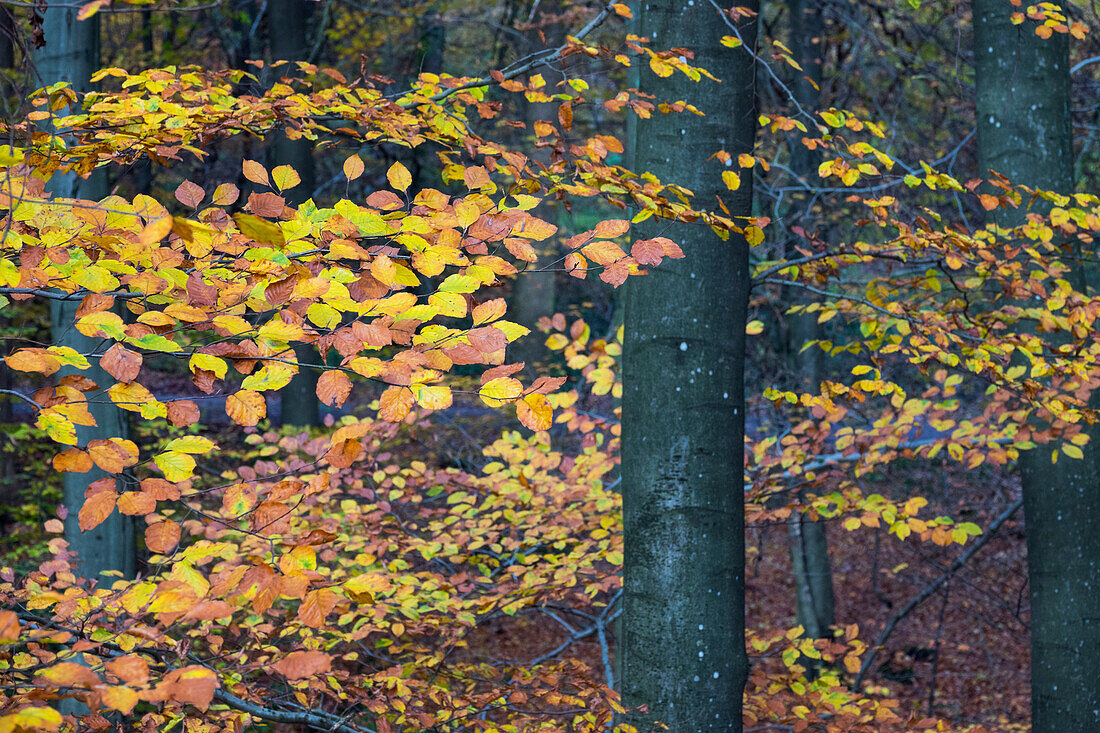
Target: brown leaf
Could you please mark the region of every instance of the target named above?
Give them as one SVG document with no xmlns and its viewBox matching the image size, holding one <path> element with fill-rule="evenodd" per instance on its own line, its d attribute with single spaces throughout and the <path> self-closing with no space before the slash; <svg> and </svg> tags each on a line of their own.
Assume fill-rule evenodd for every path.
<svg viewBox="0 0 1100 733">
<path fill-rule="evenodd" d="M 205 282 L 201 274 L 197 272 L 192 272 L 188 277 L 186 288 L 188 296 L 188 304 L 196 306 L 206 306 L 217 304 L 218 289 L 216 285 L 210 284 Z"/>
<path fill-rule="evenodd" d="M 327 588 L 319 588 L 307 593 L 299 608 L 298 618 L 304 624 L 312 628 L 320 628 L 324 623 L 325 619 L 335 606 L 338 600 L 337 593 Z"/>
<path fill-rule="evenodd" d="M 331 668 L 331 656 L 321 651 L 294 651 L 281 658 L 274 666 L 275 671 L 290 679 L 302 679 L 329 672 Z"/>
<path fill-rule="evenodd" d="M 506 347 L 508 343 L 507 338 L 503 331 L 498 328 L 490 326 L 486 326 L 470 330 L 466 335 L 471 345 L 479 351 L 486 354 L 493 353 Z"/>
<path fill-rule="evenodd" d="M 198 422 L 200 418 L 200 414 L 199 409 L 196 403 L 190 400 L 178 400 L 167 403 L 167 416 L 169 421 L 176 427 L 186 427 Z"/>
<path fill-rule="evenodd" d="M 106 351 L 100 361 L 100 366 L 119 382 L 131 382 L 137 380 L 143 361 L 141 354 L 130 350 L 117 343 Z"/>
<path fill-rule="evenodd" d="M 192 208 L 197 208 L 205 197 L 205 193 L 202 187 L 186 179 L 175 191 L 175 198 L 185 206 Z"/>
<path fill-rule="evenodd" d="M 663 247 L 653 239 L 649 239 L 636 241 L 631 249 L 631 254 L 639 263 L 647 265 L 658 265 L 663 257 L 664 251 Z"/>
<path fill-rule="evenodd" d="M 172 551 L 178 544 L 181 536 L 181 528 L 177 523 L 171 520 L 167 520 L 148 526 L 145 532 L 146 547 L 152 552 L 159 554 L 166 554 Z"/>
<path fill-rule="evenodd" d="M 573 122 L 573 113 L 571 103 L 567 101 L 561 104 L 558 109 L 558 119 L 564 130 L 571 130 Z"/>
<path fill-rule="evenodd" d="M 341 407 L 350 393 L 352 385 L 347 375 L 340 371 L 325 371 L 318 379 L 316 390 L 318 399 L 324 404 L 335 407 Z"/>
<path fill-rule="evenodd" d="M 248 210 L 252 213 L 258 216 L 268 218 L 277 218 L 281 216 L 285 205 L 285 200 L 283 197 L 271 192 L 254 192 L 249 195 L 248 204 Z"/>
<path fill-rule="evenodd" d="M 300 278 L 295 274 L 271 283 L 266 286 L 264 292 L 264 298 L 272 305 L 280 305 L 288 301 L 293 293 Z"/>
</svg>

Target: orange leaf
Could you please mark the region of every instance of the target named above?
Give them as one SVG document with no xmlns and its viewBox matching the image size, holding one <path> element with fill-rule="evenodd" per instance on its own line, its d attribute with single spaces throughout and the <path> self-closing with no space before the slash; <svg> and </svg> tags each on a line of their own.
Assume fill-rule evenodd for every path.
<svg viewBox="0 0 1100 733">
<path fill-rule="evenodd" d="M 561 104 L 558 109 L 558 119 L 563 129 L 567 130 L 567 131 L 572 129 L 573 119 L 573 113 L 571 103 L 568 101 Z"/>
<path fill-rule="evenodd" d="M 363 174 L 365 167 L 361 158 L 356 154 L 349 157 L 343 164 L 343 171 L 345 176 L 349 182 L 358 178 Z"/>
<path fill-rule="evenodd" d="M 179 542 L 181 535 L 181 528 L 175 521 L 167 520 L 148 526 L 145 532 L 146 547 L 152 552 L 159 554 L 166 554 L 174 549 Z"/>
<path fill-rule="evenodd" d="M 137 463 L 138 457 L 138 448 L 132 441 L 117 439 L 103 439 L 93 440 L 89 442 L 87 449 L 90 456 L 97 466 L 108 473 L 119 473 L 128 467 Z"/>
<path fill-rule="evenodd" d="M 320 628 L 324 623 L 325 619 L 335 606 L 338 600 L 337 593 L 327 588 L 321 588 L 308 592 L 300 605 L 298 617 L 302 623 L 313 628 Z"/>
<path fill-rule="evenodd" d="M 535 431 L 547 430 L 551 427 L 553 411 L 545 395 L 535 393 L 526 395 L 516 403 L 517 417 L 524 426 Z"/>
<path fill-rule="evenodd" d="M 104 354 L 100 360 L 100 366 L 119 382 L 132 382 L 136 380 L 139 374 L 143 360 L 141 354 L 130 350 L 117 343 L 109 349 Z"/>
<path fill-rule="evenodd" d="M 117 493 L 112 489 L 94 493 L 87 497 L 78 515 L 79 528 L 83 531 L 88 531 L 98 526 L 113 512 L 116 504 Z"/>
<path fill-rule="evenodd" d="M 618 237 L 628 232 L 630 228 L 630 222 L 622 219 L 607 220 L 600 221 L 595 228 L 595 233 L 597 237 L 607 239 Z"/>
<path fill-rule="evenodd" d="M 329 672 L 331 668 L 331 656 L 321 651 L 294 651 L 281 658 L 273 667 L 276 671 L 289 679 L 302 679 Z"/>
<path fill-rule="evenodd" d="M 408 387 L 398 386 L 390 386 L 381 396 L 379 402 L 380 406 L 378 414 L 380 419 L 392 422 L 397 422 L 403 419 L 409 412 L 414 402 L 413 394 Z"/>
<path fill-rule="evenodd" d="M 165 216 L 154 220 L 148 223 L 143 229 L 139 236 L 139 243 L 146 247 L 151 246 L 161 241 L 172 231 L 173 219 L 171 216 Z"/>
<path fill-rule="evenodd" d="M 254 426 L 266 416 L 266 403 L 263 396 L 258 392 L 247 390 L 241 390 L 227 398 L 226 405 L 226 413 L 235 423 L 245 426 Z"/>
<path fill-rule="evenodd" d="M 149 675 L 148 663 L 141 657 L 136 655 L 128 655 L 111 659 L 104 663 L 108 671 L 123 682 L 133 685 L 143 685 L 148 681 Z"/>
<path fill-rule="evenodd" d="M 258 184 L 268 186 L 270 185 L 268 174 L 265 168 L 259 163 L 255 161 L 247 159 L 243 161 L 243 172 L 246 178 L 251 181 Z"/>
<path fill-rule="evenodd" d="M 156 507 L 156 501 L 151 495 L 144 492 L 125 492 L 118 499 L 117 504 L 120 512 L 127 515 L 143 515 L 148 514 L 154 511 Z"/>
<path fill-rule="evenodd" d="M 61 472 L 83 473 L 91 470 L 93 466 L 93 462 L 86 452 L 76 448 L 69 448 L 54 456 L 52 460 L 52 464 L 54 469 Z"/>
<path fill-rule="evenodd" d="M 316 387 L 317 398 L 324 404 L 335 407 L 340 407 L 349 396 L 352 385 L 350 379 L 342 371 L 325 371 L 319 378 Z"/>
<path fill-rule="evenodd" d="M 203 712 L 208 708 L 219 685 L 216 674 L 208 668 L 196 665 L 192 665 L 170 672 L 165 680 L 165 686 L 169 696 L 174 700 L 183 703 L 190 703 Z"/>
<path fill-rule="evenodd" d="M 19 638 L 20 626 L 17 615 L 12 611 L 0 611 L 0 642 L 5 643 L 10 643 L 15 641 Z"/>
</svg>

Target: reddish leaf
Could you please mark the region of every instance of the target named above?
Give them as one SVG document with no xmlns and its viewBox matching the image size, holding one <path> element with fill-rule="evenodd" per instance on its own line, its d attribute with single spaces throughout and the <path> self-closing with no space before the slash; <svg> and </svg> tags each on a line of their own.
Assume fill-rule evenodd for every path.
<svg viewBox="0 0 1100 733">
<path fill-rule="evenodd" d="M 131 382 L 137 379 L 142 365 L 143 357 L 138 353 L 130 350 L 117 343 L 104 353 L 99 364 L 113 377 L 120 382 Z"/>
<path fill-rule="evenodd" d="M 205 196 L 204 190 L 196 184 L 186 179 L 175 191 L 175 198 L 185 206 L 192 208 L 197 208 L 201 203 Z"/>
<path fill-rule="evenodd" d="M 196 403 L 190 400 L 178 400 L 167 403 L 167 416 L 169 421 L 176 427 L 186 427 L 198 422 L 200 418 L 200 414 L 199 409 Z"/>
</svg>

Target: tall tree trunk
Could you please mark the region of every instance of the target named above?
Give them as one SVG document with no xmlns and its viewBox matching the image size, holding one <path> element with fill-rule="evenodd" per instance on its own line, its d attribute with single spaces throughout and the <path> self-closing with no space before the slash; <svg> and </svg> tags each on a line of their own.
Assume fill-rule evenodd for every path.
<svg viewBox="0 0 1100 733">
<path fill-rule="evenodd" d="M 1047 450 L 1028 451 L 1020 460 L 1026 520 L 1031 608 L 1031 644 L 1032 730 L 1036 733 L 1081 733 L 1100 730 L 1100 677 L 1095 670 L 1100 654 L 1100 450 L 1100 430 L 1091 427 L 1083 461 L 1064 460 L 1052 465 Z M 1001 0 L 974 0 L 978 149 L 982 173 L 993 169 L 1018 184 L 1069 194 L 1074 190 L 1068 37 L 1057 33 L 1047 40 L 1038 38 L 1030 21 L 1015 27 L 1009 17 L 1014 8 Z M 1010 226 L 1023 221 L 1024 210 L 998 210 L 997 223 Z M 1083 287 L 1084 269 L 1073 273 L 1078 287 Z"/>
<path fill-rule="evenodd" d="M 799 512 L 792 517 L 789 534 L 795 590 L 797 621 L 811 638 L 828 638 L 835 623 L 834 593 L 826 525 Z M 820 105 L 824 32 L 821 0 L 789 0 L 791 50 L 802 69 L 797 75 L 793 88 L 796 101 L 804 108 L 815 111 Z M 821 339 L 821 328 L 815 313 L 789 316 L 789 354 L 791 366 L 796 372 L 797 389 L 816 392 L 824 375 L 823 352 L 815 346 L 802 353 L 801 348 L 807 341 Z M 814 154 L 801 143 L 801 135 L 792 138 L 791 169 L 801 178 L 809 180 L 815 171 Z M 806 205 L 807 197 L 801 197 L 800 205 Z M 788 256 L 798 256 L 797 252 L 788 252 Z"/>
<path fill-rule="evenodd" d="M 84 502 L 85 490 L 91 483 L 108 475 L 97 468 L 88 473 L 63 473 L 63 500 L 68 513 L 65 523 L 65 535 L 71 550 L 76 552 L 77 574 L 94 579 L 107 570 L 121 571 L 125 577 L 134 577 L 136 565 L 133 520 L 116 511 L 105 521 L 89 532 L 82 532 L 77 523 L 77 515 Z M 84 21 L 76 21 L 76 6 L 48 6 L 43 23 L 46 45 L 35 53 L 35 65 L 42 85 L 66 80 L 78 91 L 88 90 L 91 76 L 98 66 L 99 27 L 97 17 Z M 102 391 L 90 395 L 88 408 L 97 424 L 93 427 L 76 426 L 77 445 L 84 448 L 90 440 L 126 436 L 126 422 L 122 413 L 105 395 L 105 390 L 115 382 L 98 364 L 97 358 L 90 358 L 91 368 L 80 373 L 96 382 Z M 70 347 L 83 354 L 97 354 L 103 352 L 104 340 L 83 336 L 74 327 L 80 300 L 53 300 L 51 304 L 52 338 L 55 344 Z M 95 174 L 86 179 L 69 174 L 52 177 L 49 184 L 52 194 L 58 198 L 73 197 L 96 200 L 106 195 L 105 178 Z"/>
<path fill-rule="evenodd" d="M 281 76 L 295 76 L 297 69 L 293 62 L 305 59 L 309 51 L 307 37 L 309 13 L 306 0 L 271 0 L 268 10 L 269 41 L 272 60 L 290 60 L 291 64 L 280 67 L 275 71 Z M 295 346 L 296 358 L 301 366 L 298 373 L 281 392 L 281 420 L 284 425 L 315 426 L 321 423 L 321 412 L 316 390 L 321 360 L 316 348 L 302 344 Z M 310 198 L 317 185 L 312 142 L 303 139 L 291 140 L 283 133 L 275 133 L 272 151 L 273 165 L 291 165 L 298 173 L 302 181 L 297 187 L 285 193 L 288 205 L 297 206 Z"/>
<path fill-rule="evenodd" d="M 660 720 L 674 733 L 698 733 L 705 730 L 740 731 L 743 687 L 749 672 L 744 643 L 744 503 L 743 490 L 745 325 L 748 290 L 748 244 L 737 236 L 724 243 L 705 226 L 659 222 L 650 230 L 672 238 L 682 246 L 687 259 L 667 262 L 626 285 L 623 407 L 624 591 L 621 666 L 623 701 L 630 708 L 647 704 L 650 715 L 629 714 L 627 719 L 641 730 Z M 634 148 L 634 167 L 693 190 L 700 205 L 709 206 L 720 195 L 734 216 L 751 215 L 752 188 L 749 176 L 734 194 L 721 185 L 721 166 L 708 158 L 719 148 L 736 155 L 752 151 L 755 131 L 754 64 L 745 49 L 728 50 L 719 40 L 730 32 L 711 4 L 684 0 L 651 0 L 638 10 L 638 34 L 652 38 L 659 48 L 688 47 L 696 53 L 695 61 L 722 79 L 721 85 L 705 79 L 694 85 L 678 75 L 664 80 L 642 70 L 639 88 L 660 100 L 688 98 L 707 115 L 659 114 L 638 122 Z M 741 22 L 740 32 L 749 49 L 755 47 L 756 17 Z"/>
</svg>

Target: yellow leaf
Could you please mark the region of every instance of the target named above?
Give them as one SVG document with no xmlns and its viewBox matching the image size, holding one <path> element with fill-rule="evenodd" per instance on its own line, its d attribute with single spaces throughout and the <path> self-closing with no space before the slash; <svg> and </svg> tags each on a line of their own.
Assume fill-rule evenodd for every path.
<svg viewBox="0 0 1100 733">
<path fill-rule="evenodd" d="M 170 216 L 164 216 L 149 222 L 143 229 L 139 237 L 139 243 L 145 246 L 150 246 L 159 242 L 165 238 L 171 232 L 173 224 L 173 218 Z"/>
<path fill-rule="evenodd" d="M 227 363 L 221 358 L 210 354 L 196 353 L 190 357 L 189 364 L 189 369 L 193 373 L 200 369 L 214 373 L 217 378 L 221 379 L 225 377 L 227 372 Z"/>
<path fill-rule="evenodd" d="M 545 395 L 535 393 L 527 395 L 516 403 L 517 417 L 524 426 L 535 431 L 547 430 L 551 427 L 553 411 Z"/>
<path fill-rule="evenodd" d="M 109 271 L 98 265 L 90 265 L 79 270 L 73 277 L 76 284 L 93 292 L 101 293 L 113 290 L 119 286 L 119 280 L 112 275 Z"/>
<path fill-rule="evenodd" d="M 295 187 L 301 183 L 301 179 L 297 171 L 292 167 L 288 165 L 280 165 L 272 170 L 271 177 L 275 187 L 282 191 L 288 190 Z"/>
<path fill-rule="evenodd" d="M 739 189 L 741 183 L 739 175 L 733 171 L 727 170 L 722 172 L 722 179 L 728 189 L 735 191 Z"/>
<path fill-rule="evenodd" d="M 1063 453 L 1071 458 L 1078 459 L 1083 459 L 1083 453 L 1081 449 L 1075 445 L 1069 444 L 1064 444 L 1061 449 Z"/>
<path fill-rule="evenodd" d="M 420 384 L 414 384 L 410 388 L 418 404 L 426 408 L 436 410 L 446 409 L 450 407 L 452 403 L 452 394 L 450 388 L 444 385 L 439 385 L 427 386 Z"/>
<path fill-rule="evenodd" d="M 241 390 L 227 398 L 226 407 L 226 413 L 237 424 L 247 426 L 255 426 L 266 414 L 266 402 L 260 393 L 248 390 Z"/>
<path fill-rule="evenodd" d="M 165 450 L 185 453 L 198 454 L 203 454 L 212 450 L 217 447 L 217 443 L 205 437 L 199 436 L 186 436 L 184 437 L 176 438 L 171 441 L 165 446 Z"/>
<path fill-rule="evenodd" d="M 504 403 L 514 400 L 519 397 L 523 390 L 522 385 L 518 380 L 510 377 L 499 377 L 490 381 L 481 387 L 479 393 L 484 403 L 492 407 L 497 407 Z"/>
<path fill-rule="evenodd" d="M 764 324 L 759 320 L 753 320 L 746 324 L 746 335 L 756 335 L 762 333 L 764 329 Z"/>
<path fill-rule="evenodd" d="M 189 454 L 176 451 L 170 451 L 157 455 L 153 460 L 168 481 L 175 482 L 186 480 L 192 476 L 196 463 L 193 457 Z"/>
<path fill-rule="evenodd" d="M 397 190 L 404 192 L 412 185 L 412 177 L 408 170 L 398 161 L 393 164 L 387 172 L 387 179 L 392 187 Z"/>
</svg>

